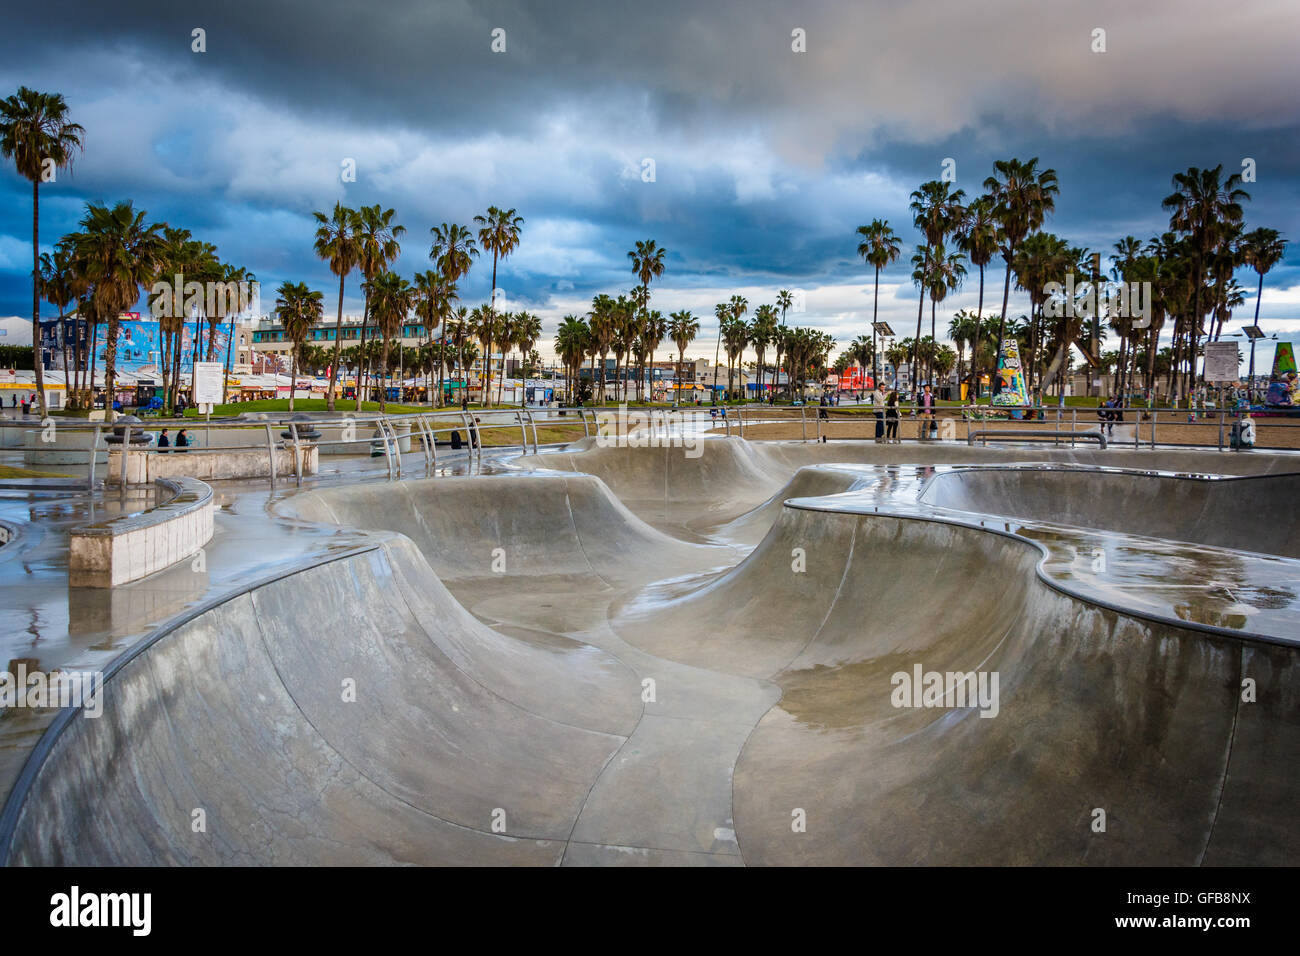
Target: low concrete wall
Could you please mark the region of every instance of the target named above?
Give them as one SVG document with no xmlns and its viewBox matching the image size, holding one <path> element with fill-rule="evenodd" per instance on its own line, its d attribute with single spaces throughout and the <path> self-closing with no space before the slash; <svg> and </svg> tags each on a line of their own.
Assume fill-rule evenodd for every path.
<svg viewBox="0 0 1300 956">
<path fill-rule="evenodd" d="M 194 554 L 212 538 L 214 503 L 211 488 L 195 478 L 158 479 L 159 490 L 173 493 L 166 502 L 140 514 L 119 517 L 99 524 L 75 529 L 70 534 L 69 578 L 71 587 L 112 587 L 145 577 Z"/>
<path fill-rule="evenodd" d="M 267 449 L 251 447 L 247 450 L 167 452 L 131 450 L 127 462 L 127 484 L 146 484 L 163 478 L 190 477 L 204 481 L 270 477 L 270 464 Z M 276 447 L 275 452 L 276 475 L 281 478 L 294 476 L 295 453 L 292 447 Z M 122 478 L 121 449 L 110 448 L 105 479 L 108 485 L 120 485 Z M 319 450 L 313 445 L 302 445 L 299 450 L 303 475 L 314 475 L 318 472 Z"/>
<path fill-rule="evenodd" d="M 44 430 L 38 426 L 25 432 L 22 441 L 24 463 L 31 465 L 88 465 L 91 444 L 95 437 L 94 431 L 58 427 L 61 423 L 55 420 L 52 443 L 44 441 Z M 99 437 L 96 455 L 96 464 L 103 465 L 107 459 L 107 447 L 104 442 L 105 435 L 111 434 L 111 428 L 105 427 Z"/>
</svg>

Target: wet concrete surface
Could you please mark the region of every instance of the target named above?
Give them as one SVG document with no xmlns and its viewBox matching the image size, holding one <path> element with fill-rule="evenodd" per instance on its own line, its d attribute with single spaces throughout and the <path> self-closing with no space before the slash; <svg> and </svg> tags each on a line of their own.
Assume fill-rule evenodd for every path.
<svg viewBox="0 0 1300 956">
<path fill-rule="evenodd" d="M 921 495 L 960 466 L 1044 461 L 1096 465 L 1095 451 L 920 446 L 760 444 L 712 440 L 698 460 L 656 450 L 591 448 L 487 463 L 497 476 L 361 481 L 345 468 L 304 488 L 221 487 L 217 530 L 201 572 L 181 566 L 118 590 L 98 606 L 68 589 L 58 556 L 59 529 L 89 504 L 50 501 L 10 556 L 0 547 L 0 578 L 26 596 L 5 627 L 27 627 L 6 649 L 49 666 L 102 666 L 142 639 L 155 641 L 110 679 L 104 720 L 69 722 L 6 809 L 8 863 L 530 863 L 553 864 L 1296 862 L 1295 814 L 1300 733 L 1294 710 L 1297 560 L 1080 524 L 937 507 Z M 996 668 L 1004 681 L 1000 717 L 986 720 L 971 709 L 900 710 L 890 705 L 890 677 L 918 663 L 941 671 Z M 1212 464 L 1284 474 L 1296 458 L 1196 454 L 1106 460 L 1185 472 Z M 4 792 L 49 719 L 4 715 Z M 1088 839 L 1087 812 L 1104 803 L 1126 822 L 1108 843 Z M 210 840 L 188 836 L 189 810 L 205 805 L 219 822 Z M 1260 707 L 1242 709 L 1236 694 L 1244 675 L 1259 681 Z M 345 706 L 338 687 L 350 677 L 361 694 Z M 803 833 L 790 828 L 796 808 L 812 822 Z"/>
</svg>

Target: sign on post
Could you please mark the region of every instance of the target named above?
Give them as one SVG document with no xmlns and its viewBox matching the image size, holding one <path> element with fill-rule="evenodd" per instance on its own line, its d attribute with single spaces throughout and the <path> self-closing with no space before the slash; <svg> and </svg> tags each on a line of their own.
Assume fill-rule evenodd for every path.
<svg viewBox="0 0 1300 956">
<path fill-rule="evenodd" d="M 215 362 L 195 362 L 194 366 L 193 403 L 197 405 L 213 405 L 220 404 L 222 400 L 223 382 L 223 367 L 221 363 Z"/>
<path fill-rule="evenodd" d="M 1209 342 L 1204 345 L 1204 380 L 1208 382 L 1229 384 L 1237 382 L 1239 377 L 1239 359 L 1237 342 Z"/>
</svg>

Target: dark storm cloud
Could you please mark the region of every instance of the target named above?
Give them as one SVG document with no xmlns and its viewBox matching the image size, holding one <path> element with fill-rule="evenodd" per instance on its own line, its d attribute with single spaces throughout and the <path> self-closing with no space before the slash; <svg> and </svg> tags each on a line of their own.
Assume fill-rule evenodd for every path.
<svg viewBox="0 0 1300 956">
<path fill-rule="evenodd" d="M 1105 249 L 1127 232 L 1146 238 L 1168 222 L 1159 205 L 1175 170 L 1255 158 L 1259 171 L 1247 219 L 1300 237 L 1294 11 L 1289 3 L 1239 3 L 1230 17 L 1208 0 L 1190 0 L 1159 12 L 1110 1 L 1055 10 L 1008 0 L 985 3 L 868 4 L 759 2 L 615 4 L 524 1 L 507 3 L 140 4 L 44 3 L 13 10 L 0 43 L 0 82 L 61 90 L 88 129 L 88 149 L 72 175 L 43 191 L 43 236 L 47 241 L 74 227 L 83 201 L 131 198 L 153 218 L 187 226 L 268 282 L 303 278 L 328 288 L 327 273 L 310 253 L 311 211 L 339 200 L 395 206 L 410 229 L 400 269 L 424 268 L 429 223 L 466 220 L 489 203 L 517 207 L 527 219 L 524 244 L 502 274 L 518 301 L 538 305 L 632 284 L 624 253 L 636 239 L 653 237 L 672 251 L 665 283 L 681 290 L 861 282 L 865 271 L 854 255 L 853 228 L 875 217 L 888 218 L 912 242 L 906 194 L 952 156 L 962 188 L 977 191 L 996 157 L 1037 155 L 1061 174 L 1062 194 L 1050 228 L 1079 244 Z M 30 240 L 30 190 L 9 171 L 0 175 L 0 270 L 8 279 L 25 270 L 21 244 Z M 337 176 L 343 156 L 358 161 L 358 183 L 344 186 Z M 467 284 L 467 298 L 487 294 L 486 270 L 478 267 Z M 1106 28 L 1108 53 L 1090 52 L 1091 30 Z M 790 52 L 793 27 L 807 30 L 808 53 Z M 207 30 L 207 53 L 191 53 L 190 31 Z M 505 28 L 507 53 L 492 54 L 490 32 Z M 656 182 L 639 181 L 644 156 L 657 161 Z M 0 312 L 23 312 L 22 294 L 0 300 Z M 891 271 L 900 298 L 911 297 L 901 268 Z M 1295 286 L 1297 269 L 1288 266 L 1269 277 Z"/>
</svg>

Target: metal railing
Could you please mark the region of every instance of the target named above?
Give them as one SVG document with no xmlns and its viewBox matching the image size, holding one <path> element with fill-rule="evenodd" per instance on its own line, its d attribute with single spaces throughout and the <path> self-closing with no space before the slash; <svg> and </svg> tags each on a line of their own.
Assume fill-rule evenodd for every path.
<svg viewBox="0 0 1300 956">
<path fill-rule="evenodd" d="M 536 453 L 544 444 L 539 430 L 551 429 L 549 444 L 562 444 L 601 433 L 603 413 L 618 413 L 619 406 L 464 409 L 453 407 L 400 415 L 344 414 L 327 417 L 290 418 L 287 414 L 227 419 L 154 419 L 132 426 L 143 432 L 186 429 L 195 440 L 187 449 L 127 446 L 120 460 L 121 480 L 128 478 L 128 464 L 135 455 L 183 454 L 215 455 L 262 450 L 272 488 L 289 478 L 299 487 L 306 478 L 305 458 L 310 452 L 362 459 L 383 458 L 382 471 L 395 480 L 414 468 L 430 475 L 451 461 L 452 433 L 461 433 L 455 461 L 467 474 L 482 473 L 485 447 Z M 1072 445 L 1081 440 L 1104 446 L 1130 443 L 1126 430 L 1121 441 L 1115 430 L 1132 428 L 1132 447 L 1183 446 L 1227 450 L 1233 446 L 1233 425 L 1241 420 L 1245 410 L 1126 407 L 1110 409 L 1048 406 L 939 406 L 931 418 L 913 403 L 885 410 L 885 423 L 895 422 L 902 441 L 960 441 L 1035 440 Z M 733 435 L 753 440 L 791 440 L 872 439 L 876 420 L 873 406 L 660 406 L 626 406 L 630 412 L 647 413 L 651 423 L 680 420 L 698 434 Z M 90 442 L 74 442 L 62 449 L 72 455 L 84 451 L 88 487 L 96 487 L 99 457 L 105 453 L 113 425 L 70 418 L 34 418 L 0 421 L 0 428 L 85 434 Z M 1254 419 L 1257 449 L 1300 448 L 1300 427 L 1300 417 Z M 331 433 L 308 439 L 302 435 L 307 427 Z M 283 472 L 277 459 L 286 451 L 292 463 Z M 6 440 L 7 448 L 23 447 Z"/>
</svg>

